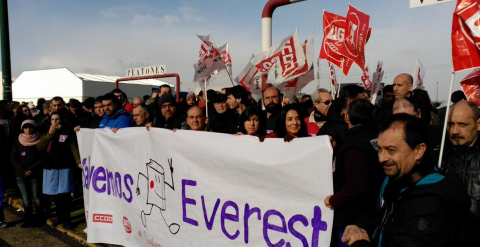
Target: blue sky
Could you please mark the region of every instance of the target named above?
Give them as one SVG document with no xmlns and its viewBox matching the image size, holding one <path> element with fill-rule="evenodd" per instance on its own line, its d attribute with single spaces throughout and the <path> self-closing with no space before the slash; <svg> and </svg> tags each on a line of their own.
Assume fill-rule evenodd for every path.
<svg viewBox="0 0 480 247">
<path fill-rule="evenodd" d="M 233 78 L 243 69 L 252 53 L 256 54 L 261 51 L 261 14 L 266 0 L 127 0 L 41 0 L 9 0 L 9 9 L 12 73 L 15 78 L 23 71 L 66 67 L 74 72 L 120 76 L 125 76 L 125 69 L 153 65 L 165 64 L 168 73 L 178 73 L 182 81 L 182 91 L 194 89 L 192 64 L 197 61 L 200 41 L 195 34 L 211 34 L 218 47 L 228 41 L 233 63 Z M 409 9 L 409 0 L 350 0 L 350 4 L 371 15 L 370 26 L 374 28 L 370 40 L 366 47 L 366 57 L 371 67 L 375 67 L 378 60 L 383 60 L 386 73 L 384 79 L 389 85 L 397 74 L 405 72 L 412 73 L 417 58 L 421 60 L 426 68 L 425 85 L 433 101 L 436 97 L 436 85 L 439 81 L 439 100 L 446 99 L 452 66 L 450 32 L 455 1 L 428 7 Z M 315 29 L 315 54 L 317 58 L 323 35 L 322 9 L 342 15 L 347 14 L 348 0 L 309 0 L 278 8 L 273 15 L 273 44 L 293 33 L 298 26 L 300 39 L 304 40 Z M 343 78 L 343 82 L 360 82 L 360 71 L 355 64 L 349 76 Z M 326 60 L 321 62 L 321 87 L 328 87 Z M 459 82 L 467 73 L 457 73 L 455 89 L 459 89 Z M 214 83 L 227 86 L 231 83 L 225 78 Z M 312 83 L 303 91 L 309 93 L 318 85 Z"/>
</svg>

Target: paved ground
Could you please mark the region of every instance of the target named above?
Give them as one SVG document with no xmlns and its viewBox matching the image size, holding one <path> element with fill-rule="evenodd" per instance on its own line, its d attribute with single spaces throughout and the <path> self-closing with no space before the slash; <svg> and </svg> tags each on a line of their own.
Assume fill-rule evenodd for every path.
<svg viewBox="0 0 480 247">
<path fill-rule="evenodd" d="M 10 225 L 6 228 L 0 228 L 0 246 L 3 247 L 15 246 L 30 247 L 52 246 L 59 247 L 66 247 L 70 246 L 74 247 L 79 246 L 86 246 L 81 243 L 61 232 L 47 225 L 39 227 L 27 228 L 21 228 L 23 213 L 16 210 L 18 209 L 8 206 L 5 209 L 5 216 Z"/>
<path fill-rule="evenodd" d="M 83 196 L 76 196 L 72 203 L 73 205 L 71 216 L 72 216 L 72 225 L 74 229 L 68 231 L 59 226 L 55 226 L 54 223 L 56 220 L 54 204 L 48 217 L 47 224 L 41 227 L 23 229 L 19 227 L 23 222 L 23 206 L 18 191 L 12 190 L 7 190 L 5 194 L 7 206 L 5 210 L 7 223 L 9 221 L 9 228 L 4 229 L 0 227 L 0 247 L 7 246 L 35 246 L 82 246 L 99 247 L 112 246 L 114 245 L 94 244 L 88 243 L 86 240 L 87 236 L 83 230 L 86 228 L 85 213 L 83 206 Z M 56 241 L 57 242 L 50 242 L 48 241 Z"/>
</svg>

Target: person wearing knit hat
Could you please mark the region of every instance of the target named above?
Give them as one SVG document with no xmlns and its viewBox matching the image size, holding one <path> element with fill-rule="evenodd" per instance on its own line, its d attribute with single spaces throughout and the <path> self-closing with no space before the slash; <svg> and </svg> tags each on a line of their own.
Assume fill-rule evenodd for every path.
<svg viewBox="0 0 480 247">
<path fill-rule="evenodd" d="M 152 110 L 154 117 L 153 126 L 163 128 L 174 130 L 172 129 L 179 129 L 182 127 L 182 123 L 186 122 L 186 117 L 184 113 L 179 111 L 177 107 L 177 103 L 175 101 L 175 97 L 170 94 L 163 94 L 160 98 L 158 102 L 158 108 L 155 104 L 151 104 L 152 108 L 149 108 Z"/>
<path fill-rule="evenodd" d="M 40 139 L 40 135 L 36 129 L 36 121 L 28 119 L 22 122 L 21 126 L 22 132 L 13 145 L 11 156 L 11 162 L 14 168 L 17 185 L 21 193 L 24 210 L 24 223 L 20 226 L 23 228 L 29 227 L 38 224 L 42 224 L 43 217 L 41 203 L 41 183 L 42 173 L 41 160 L 42 156 L 40 151 L 37 148 L 37 144 Z M 33 206 L 35 206 L 36 215 L 33 218 Z"/>
<path fill-rule="evenodd" d="M 189 92 L 186 97 L 186 104 L 187 106 L 191 106 L 195 104 L 196 98 L 196 96 L 194 92 Z"/>
</svg>

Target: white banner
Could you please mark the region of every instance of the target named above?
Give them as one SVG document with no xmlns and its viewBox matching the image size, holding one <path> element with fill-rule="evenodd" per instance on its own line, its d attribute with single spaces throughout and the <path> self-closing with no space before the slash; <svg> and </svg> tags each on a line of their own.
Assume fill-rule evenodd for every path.
<svg viewBox="0 0 480 247">
<path fill-rule="evenodd" d="M 456 1 L 454 0 L 410 0 L 410 8 L 413 8 L 426 6 L 438 4 L 443 3 Z"/>
<path fill-rule="evenodd" d="M 83 174 L 85 194 L 88 198 L 87 242 L 115 244 L 129 246 L 329 246 L 333 211 L 324 207 L 323 199 L 333 193 L 331 160 L 332 152 L 328 139 L 324 136 L 295 139 L 288 144 L 281 139 L 267 139 L 262 143 L 255 137 L 179 130 L 175 132 L 163 129 L 125 128 L 115 134 L 108 130 L 98 130 L 82 129 L 78 134 L 82 159 L 86 160 Z"/>
</svg>

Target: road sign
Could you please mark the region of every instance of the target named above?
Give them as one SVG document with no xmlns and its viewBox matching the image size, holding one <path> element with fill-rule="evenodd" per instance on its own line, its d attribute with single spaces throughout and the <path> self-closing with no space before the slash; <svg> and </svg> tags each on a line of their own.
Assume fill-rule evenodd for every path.
<svg viewBox="0 0 480 247">
<path fill-rule="evenodd" d="M 143 76 L 158 75 L 165 74 L 166 72 L 165 65 L 155 65 L 157 66 L 152 66 L 137 68 L 127 69 L 126 72 L 127 77 L 136 77 Z"/>
<path fill-rule="evenodd" d="M 410 0 L 410 8 L 413 8 L 427 6 L 441 3 L 452 2 L 456 0 Z"/>
</svg>

